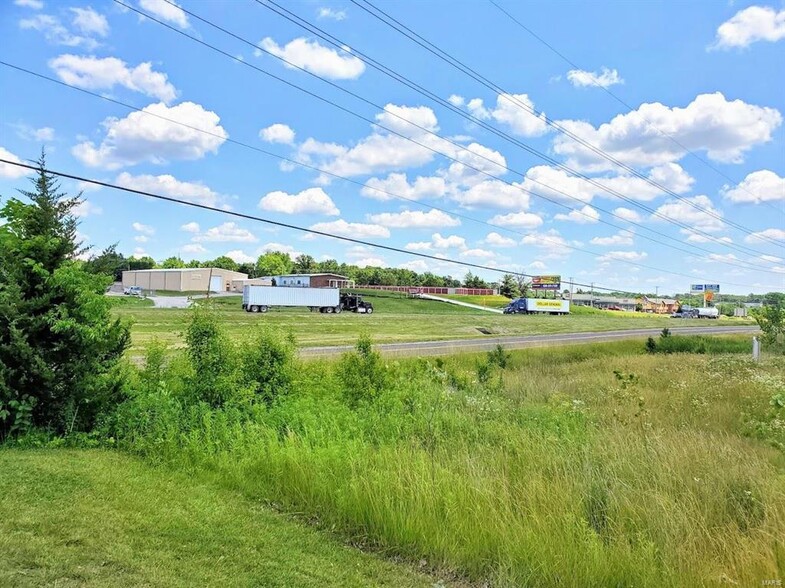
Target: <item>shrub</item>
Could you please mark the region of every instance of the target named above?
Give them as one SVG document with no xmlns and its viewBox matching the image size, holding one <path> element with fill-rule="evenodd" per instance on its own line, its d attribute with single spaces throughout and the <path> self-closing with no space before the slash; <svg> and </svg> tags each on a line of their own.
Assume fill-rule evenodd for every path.
<svg viewBox="0 0 785 588">
<path fill-rule="evenodd" d="M 752 309 L 752 314 L 763 333 L 762 342 L 766 345 L 773 348 L 777 347 L 785 351 L 785 315 L 785 303 L 781 298 L 777 298 L 774 302 L 761 308 Z"/>
<path fill-rule="evenodd" d="M 186 392 L 190 396 L 189 403 L 203 401 L 215 407 L 220 406 L 237 392 L 236 354 L 231 342 L 220 326 L 216 312 L 208 305 L 199 305 L 194 307 L 185 335 L 187 356 L 191 363 L 192 371 Z"/>
<path fill-rule="evenodd" d="M 502 369 L 507 369 L 511 356 L 501 344 L 497 344 L 495 348 L 488 352 L 487 359 L 489 364 L 497 366 Z"/>
<path fill-rule="evenodd" d="M 337 374 L 342 384 L 344 393 L 351 406 L 356 406 L 363 400 L 374 400 L 387 387 L 389 376 L 382 362 L 380 354 L 373 349 L 370 337 L 362 334 L 358 340 L 355 351 L 344 354 L 337 367 Z"/>
<path fill-rule="evenodd" d="M 244 346 L 241 352 L 241 365 L 244 381 L 251 386 L 256 397 L 269 404 L 278 396 L 288 393 L 293 379 L 295 346 L 294 338 L 267 328 L 261 330 L 252 342 Z"/>
</svg>

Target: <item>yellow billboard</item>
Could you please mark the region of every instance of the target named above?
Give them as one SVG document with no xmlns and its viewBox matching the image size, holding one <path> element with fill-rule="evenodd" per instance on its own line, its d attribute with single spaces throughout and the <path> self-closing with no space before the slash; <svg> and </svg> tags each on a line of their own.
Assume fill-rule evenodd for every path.
<svg viewBox="0 0 785 588">
<path fill-rule="evenodd" d="M 533 276 L 531 287 L 535 289 L 557 290 L 560 289 L 561 283 L 561 275 L 547 275 L 543 276 Z"/>
</svg>

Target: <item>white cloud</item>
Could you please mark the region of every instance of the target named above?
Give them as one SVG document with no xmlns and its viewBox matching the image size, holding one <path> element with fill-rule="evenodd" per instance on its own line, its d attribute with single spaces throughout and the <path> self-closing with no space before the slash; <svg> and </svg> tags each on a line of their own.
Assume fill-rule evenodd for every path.
<svg viewBox="0 0 785 588">
<path fill-rule="evenodd" d="M 595 237 L 590 240 L 590 243 L 594 245 L 605 246 L 633 245 L 633 241 L 634 233 L 627 230 L 622 230 L 612 236 L 602 237 Z"/>
<path fill-rule="evenodd" d="M 139 247 L 137 247 L 136 249 L 135 247 L 133 254 L 130 256 L 133 258 L 140 258 L 148 256 L 148 254 L 143 248 Z"/>
<path fill-rule="evenodd" d="M 345 10 L 335 10 L 329 7 L 321 7 L 318 12 L 318 18 L 323 19 L 329 19 L 339 21 L 345 20 L 347 16 Z"/>
<path fill-rule="evenodd" d="M 404 249 L 411 251 L 428 251 L 432 250 L 433 246 L 432 242 L 428 241 L 421 242 L 411 242 L 405 245 Z"/>
<path fill-rule="evenodd" d="M 186 14 L 177 4 L 174 0 L 170 3 L 163 0 L 139 0 L 140 7 L 146 11 L 163 20 L 173 23 L 181 28 L 189 28 L 189 22 Z"/>
<path fill-rule="evenodd" d="M 14 0 L 14 4 L 21 7 L 25 7 L 30 8 L 34 10 L 41 10 L 44 6 L 43 0 Z"/>
<path fill-rule="evenodd" d="M 775 256 L 769 255 L 761 255 L 760 258 L 761 260 L 774 263 L 779 263 L 783 261 L 783 259 Z"/>
<path fill-rule="evenodd" d="M 198 243 L 189 243 L 180 248 L 181 251 L 185 253 L 198 254 L 207 252 L 207 249 L 202 245 Z"/>
<path fill-rule="evenodd" d="M 254 263 L 257 259 L 245 253 L 241 250 L 233 250 L 226 253 L 225 252 L 225 256 L 228 257 L 234 261 L 239 264 L 246 263 Z"/>
<path fill-rule="evenodd" d="M 480 207 L 495 209 L 499 208 L 503 209 L 524 210 L 529 207 L 530 195 L 516 183 L 511 183 L 490 179 L 474 184 L 466 190 L 455 189 L 451 194 L 451 198 L 465 208 L 471 209 Z"/>
<path fill-rule="evenodd" d="M 527 94 L 511 94 L 506 93 L 497 95 L 497 101 L 495 109 L 489 109 L 484 106 L 482 100 L 478 98 L 470 100 L 467 104 L 468 111 L 475 117 L 484 120 L 491 119 L 510 128 L 513 133 L 528 137 L 540 136 L 548 131 L 547 119 L 544 113 L 536 115 L 533 103 Z"/>
<path fill-rule="evenodd" d="M 310 228 L 317 231 L 356 238 L 375 237 L 388 238 L 391 234 L 387 227 L 375 224 L 354 223 L 350 223 L 342 219 L 334 221 L 314 224 Z"/>
<path fill-rule="evenodd" d="M 466 243 L 465 238 L 456 235 L 452 235 L 444 237 L 439 233 L 432 234 L 432 243 L 435 248 L 440 249 L 460 248 L 461 249 L 466 247 Z"/>
<path fill-rule="evenodd" d="M 259 135 L 261 139 L 267 142 L 272 143 L 288 144 L 290 145 L 294 143 L 295 133 L 287 124 L 277 123 L 260 130 Z"/>
<path fill-rule="evenodd" d="M 461 257 L 467 258 L 492 259 L 497 255 L 494 252 L 487 250 L 477 248 L 463 251 L 460 254 Z"/>
<path fill-rule="evenodd" d="M 538 227 L 543 224 L 542 218 L 537 214 L 525 212 L 521 212 L 517 213 L 511 213 L 503 215 L 497 215 L 491 218 L 489 222 L 495 225 L 528 229 L 533 229 Z"/>
<path fill-rule="evenodd" d="M 361 268 L 368 267 L 383 267 L 386 265 L 384 260 L 380 258 L 376 257 L 361 258 L 353 263 Z"/>
<path fill-rule="evenodd" d="M 143 235 L 138 235 L 134 237 L 135 242 L 144 243 L 148 242 L 149 238 L 147 236 Z"/>
<path fill-rule="evenodd" d="M 641 261 L 648 257 L 647 252 L 625 251 L 611 251 L 604 255 L 597 258 L 599 262 L 608 262 L 618 260 L 633 262 Z"/>
<path fill-rule="evenodd" d="M 451 156 L 458 161 L 453 161 L 444 175 L 447 180 L 458 185 L 468 187 L 487 180 L 488 175 L 501 176 L 508 172 L 506 158 L 499 152 L 475 142 L 468 145 L 464 149 L 456 150 L 451 144 L 439 145 L 442 152 Z"/>
<path fill-rule="evenodd" d="M 557 220 L 573 222 L 580 224 L 586 224 L 598 222 L 600 215 L 597 210 L 588 205 L 584 205 L 580 210 L 573 210 L 567 214 L 556 214 L 554 218 Z"/>
<path fill-rule="evenodd" d="M 444 177 L 427 177 L 419 176 L 410 185 L 406 173 L 391 173 L 385 179 L 377 178 L 370 178 L 363 187 L 361 191 L 362 195 L 374 199 L 384 201 L 391 200 L 397 196 L 413 200 L 419 200 L 431 197 L 440 197 L 444 195 L 446 189 Z"/>
<path fill-rule="evenodd" d="M 741 182 L 734 188 L 726 185 L 722 191 L 725 198 L 736 203 L 756 203 L 778 201 L 785 201 L 785 178 L 780 177 L 775 173 L 769 170 L 760 170 L 751 173 Z"/>
<path fill-rule="evenodd" d="M 651 216 L 651 220 L 663 222 L 667 219 L 678 221 L 694 229 L 704 232 L 719 232 L 725 228 L 725 224 L 719 217 L 723 216 L 714 206 L 710 198 L 704 195 L 679 200 L 670 200 L 656 209 L 656 214 Z"/>
<path fill-rule="evenodd" d="M 133 175 L 127 172 L 123 172 L 115 178 L 118 185 L 138 190 L 162 195 L 213 207 L 221 205 L 226 200 L 224 196 L 214 191 L 207 186 L 200 182 L 193 182 L 181 181 L 169 174 L 159 175 Z"/>
<path fill-rule="evenodd" d="M 707 261 L 712 262 L 728 262 L 737 261 L 738 257 L 732 253 L 724 254 L 720 254 L 712 253 L 707 256 Z"/>
<path fill-rule="evenodd" d="M 392 104 L 386 104 L 383 111 L 375 116 L 378 123 L 391 130 L 403 134 L 407 136 L 418 135 L 424 132 L 423 129 L 427 131 L 438 131 L 438 125 L 437 117 L 431 108 L 424 106 L 411 107 Z"/>
<path fill-rule="evenodd" d="M 738 12 L 729 20 L 720 25 L 717 30 L 715 44 L 711 47 L 719 49 L 744 48 L 757 41 L 777 42 L 785 37 L 785 9 L 777 11 L 771 7 L 751 6 Z"/>
<path fill-rule="evenodd" d="M 72 149 L 72 154 L 84 164 L 90 167 L 99 167 L 110 169 L 146 162 L 160 164 L 172 159 L 194 160 L 203 158 L 207 153 L 216 153 L 228 136 L 225 130 L 219 125 L 220 119 L 216 113 L 204 109 L 201 105 L 190 102 L 184 102 L 170 108 L 162 103 L 152 104 L 144 108 L 142 112 L 133 112 L 123 119 L 109 117 L 102 123 L 106 130 L 106 136 L 97 148 L 92 142 L 82 142 Z M 164 117 L 183 124 L 175 124 L 157 117 Z M 156 116 L 145 115 L 150 113 Z"/>
<path fill-rule="evenodd" d="M 399 228 L 426 228 L 449 227 L 460 225 L 460 221 L 456 218 L 444 212 L 434 209 L 432 209 L 427 212 L 406 210 L 399 213 L 385 213 L 373 214 L 368 217 L 371 221 L 388 227 Z"/>
<path fill-rule="evenodd" d="M 606 67 L 602 67 L 599 73 L 577 69 L 571 70 L 566 74 L 568 79 L 575 87 L 597 86 L 605 88 L 618 84 L 623 84 L 624 82 L 616 69 L 611 70 Z"/>
<path fill-rule="evenodd" d="M 194 236 L 192 240 L 195 242 L 254 242 L 258 240 L 251 232 L 238 226 L 233 222 L 227 222 L 218 226 L 210 228 L 205 232 Z"/>
<path fill-rule="evenodd" d="M 301 252 L 293 247 L 289 245 L 275 242 L 269 242 L 260 247 L 257 251 L 257 254 L 261 255 L 262 254 L 272 252 L 278 252 L 285 253 L 289 254 L 292 258 L 295 258 L 301 254 Z"/>
<path fill-rule="evenodd" d="M 544 263 L 540 261 L 535 261 L 526 266 L 530 269 L 535 270 L 539 270 L 541 271 L 546 269 L 547 265 Z"/>
<path fill-rule="evenodd" d="M 287 214 L 321 214 L 331 216 L 339 215 L 340 211 L 330 197 L 326 194 L 322 188 L 317 187 L 304 190 L 297 194 L 291 194 L 281 191 L 271 192 L 261 198 L 258 207 L 264 210 L 280 212 Z"/>
<path fill-rule="evenodd" d="M 522 245 L 535 247 L 544 250 L 547 258 L 557 259 L 566 257 L 570 251 L 568 241 L 560 235 L 558 231 L 554 229 L 550 229 L 544 233 L 535 232 L 525 235 L 521 241 Z"/>
<path fill-rule="evenodd" d="M 52 59 L 48 63 L 49 67 L 54 70 L 59 78 L 66 83 L 91 90 L 111 90 L 117 85 L 121 86 L 133 91 L 139 92 L 167 103 L 176 98 L 177 92 L 173 85 L 169 83 L 166 74 L 153 71 L 151 62 L 144 62 L 130 69 L 124 61 L 114 57 L 99 58 L 92 56 L 80 56 L 69 54 L 65 54 Z"/>
<path fill-rule="evenodd" d="M 364 62 L 350 53 L 347 49 L 340 51 L 323 46 L 316 41 L 302 37 L 294 39 L 284 46 L 279 46 L 271 37 L 266 37 L 259 43 L 260 47 L 271 54 L 290 63 L 284 63 L 285 67 L 292 69 L 298 67 L 317 75 L 336 80 L 357 79 L 365 70 Z"/>
<path fill-rule="evenodd" d="M 79 218 L 84 218 L 88 216 L 95 215 L 100 215 L 103 211 L 101 207 L 96 206 L 88 200 L 82 200 L 73 210 L 74 215 Z"/>
<path fill-rule="evenodd" d="M 16 128 L 18 137 L 26 140 L 38 142 L 50 142 L 55 140 L 55 131 L 53 128 L 49 127 L 34 128 L 24 124 L 12 125 Z"/>
<path fill-rule="evenodd" d="M 715 236 L 711 237 L 696 232 L 690 229 L 681 228 L 680 233 L 687 236 L 686 241 L 690 243 L 721 243 L 732 244 L 733 240 L 729 237 L 725 236 Z"/>
<path fill-rule="evenodd" d="M 639 214 L 635 211 L 624 207 L 620 207 L 613 210 L 615 216 L 627 221 L 632 222 L 640 222 L 641 218 Z"/>
<path fill-rule="evenodd" d="M 185 224 L 181 225 L 180 230 L 190 233 L 200 233 L 200 225 L 195 222 L 190 222 Z"/>
<path fill-rule="evenodd" d="M 72 21 L 73 26 L 85 35 L 94 35 L 102 37 L 106 37 L 109 33 L 109 25 L 105 16 L 99 13 L 89 6 L 85 8 L 73 7 L 69 9 L 74 15 Z"/>
<path fill-rule="evenodd" d="M 512 247 L 516 245 L 516 240 L 503 236 L 496 232 L 490 232 L 486 237 L 483 242 L 488 245 L 496 247 Z"/>
<path fill-rule="evenodd" d="M 758 243 L 771 240 L 785 241 L 785 230 L 774 228 L 770 228 L 761 231 L 755 232 L 745 237 L 744 241 L 747 243 Z"/>
<path fill-rule="evenodd" d="M 425 260 L 418 259 L 399 264 L 398 267 L 402 269 L 407 269 L 419 273 L 423 273 L 429 271 L 429 267 Z"/>
<path fill-rule="evenodd" d="M 776 109 L 749 104 L 739 100 L 728 101 L 721 92 L 698 95 L 686 108 L 668 107 L 659 103 L 644 103 L 636 110 L 616 117 L 597 128 L 586 122 L 573 120 L 559 121 L 560 125 L 616 159 L 633 166 L 653 166 L 680 160 L 688 151 L 705 151 L 710 159 L 726 163 L 737 163 L 742 161 L 746 152 L 756 145 L 771 141 L 772 133 L 782 123 L 782 116 Z M 601 171 L 614 168 L 613 164 L 594 152 L 565 135 L 555 136 L 553 147 L 556 154 L 567 157 L 569 166 L 587 170 Z"/>
<path fill-rule="evenodd" d="M 47 14 L 37 14 L 34 17 L 20 20 L 18 25 L 24 30 L 35 30 L 43 34 L 46 40 L 52 44 L 73 47 L 83 47 L 89 50 L 95 49 L 99 44 L 96 40 L 88 36 L 83 36 L 74 34 L 65 27 L 58 18 Z"/>
<path fill-rule="evenodd" d="M 132 223 L 132 228 L 136 231 L 148 235 L 152 235 L 155 233 L 155 229 L 151 226 L 142 224 L 142 223 L 136 222 Z"/>
<path fill-rule="evenodd" d="M 3 163 L 0 163 L 0 178 L 13 179 L 18 179 L 32 173 L 31 170 Z M 2 147 L 0 147 L 0 158 L 17 163 L 23 163 L 19 157 Z"/>
<path fill-rule="evenodd" d="M 462 96 L 454 94 L 449 96 L 448 100 L 452 105 L 457 107 L 461 107 L 465 104 L 465 100 Z"/>
</svg>

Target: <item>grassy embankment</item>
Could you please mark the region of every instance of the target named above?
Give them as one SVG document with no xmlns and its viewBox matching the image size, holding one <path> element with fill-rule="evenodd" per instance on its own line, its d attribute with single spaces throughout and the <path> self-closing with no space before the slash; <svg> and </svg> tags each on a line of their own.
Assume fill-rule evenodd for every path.
<svg viewBox="0 0 785 588">
<path fill-rule="evenodd" d="M 0 586 L 28 587 L 39 586 L 230 586 L 303 587 L 430 586 L 436 581 L 405 567 L 349 548 L 330 537 L 227 490 L 195 480 L 192 476 L 152 467 L 121 453 L 95 450 L 0 450 Z"/>
<path fill-rule="evenodd" d="M 370 316 L 347 313 L 324 315 L 303 309 L 273 309 L 266 314 L 252 314 L 242 311 L 240 296 L 214 297 L 223 324 L 231 335 L 238 340 L 248 338 L 259 324 L 269 324 L 292 331 L 301 347 L 352 344 L 362 332 L 370 333 L 377 343 L 478 338 L 486 336 L 480 329 L 497 336 L 574 332 L 604 331 L 647 327 L 733 325 L 755 324 L 750 319 L 722 319 L 718 321 L 680 320 L 640 313 L 627 313 L 575 307 L 571 316 L 500 315 L 434 301 L 407 298 L 401 295 L 375 292 L 366 298 L 374 304 L 376 312 Z M 146 343 L 155 338 L 174 344 L 181 342 L 181 333 L 188 316 L 188 310 L 152 308 L 129 302 L 118 304 L 114 314 L 133 320 L 131 353 L 138 356 Z"/>
<path fill-rule="evenodd" d="M 754 364 L 744 356 L 683 354 L 647 355 L 639 342 L 620 343 L 512 352 L 504 369 L 488 364 L 482 355 L 366 364 L 371 380 L 386 383 L 372 394 L 355 382 L 358 373 L 325 361 L 297 365 L 292 393 L 248 411 L 239 408 L 177 407 L 177 383 L 166 384 L 166 397 L 156 393 L 131 405 L 119 444 L 156 462 L 190 470 L 252 498 L 263 498 L 310 516 L 359 543 L 499 586 L 673 586 L 756 585 L 785 577 L 785 450 L 783 357 Z M 715 351 L 740 349 L 747 341 L 727 337 L 712 344 Z"/>
</svg>

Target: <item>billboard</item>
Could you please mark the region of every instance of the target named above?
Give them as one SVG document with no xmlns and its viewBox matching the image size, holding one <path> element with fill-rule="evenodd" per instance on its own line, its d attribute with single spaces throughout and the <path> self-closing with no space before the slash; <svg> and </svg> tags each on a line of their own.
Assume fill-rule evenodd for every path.
<svg viewBox="0 0 785 588">
<path fill-rule="evenodd" d="M 690 286 L 690 293 L 702 295 L 708 293 L 720 293 L 720 284 L 694 284 Z"/>
<path fill-rule="evenodd" d="M 690 293 L 693 294 L 703 294 L 704 292 L 704 285 L 702 284 L 694 284 L 690 286 Z"/>
<path fill-rule="evenodd" d="M 704 285 L 704 291 L 707 292 L 719 293 L 720 291 L 720 285 L 716 284 L 708 284 Z"/>
<path fill-rule="evenodd" d="M 547 275 L 545 276 L 536 276 L 532 278 L 532 283 L 531 285 L 532 289 L 553 290 L 559 290 L 561 286 L 561 279 L 560 275 Z"/>
</svg>

